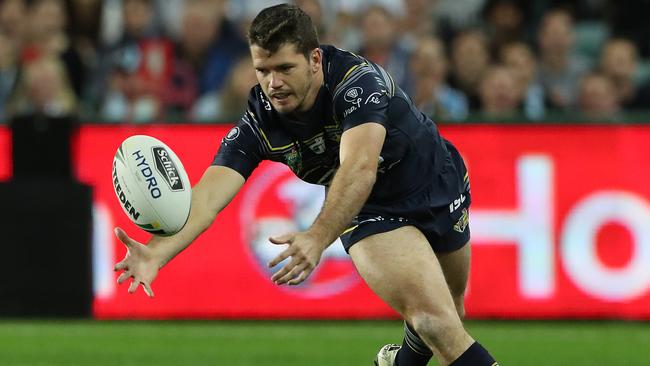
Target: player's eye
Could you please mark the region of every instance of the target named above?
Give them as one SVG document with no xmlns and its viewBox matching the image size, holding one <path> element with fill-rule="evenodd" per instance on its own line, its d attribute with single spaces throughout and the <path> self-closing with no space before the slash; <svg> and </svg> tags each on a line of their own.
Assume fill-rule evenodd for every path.
<svg viewBox="0 0 650 366">
<path fill-rule="evenodd" d="M 282 65 L 278 68 L 280 72 L 285 73 L 290 72 L 293 67 L 292 65 Z"/>
<path fill-rule="evenodd" d="M 262 75 L 266 75 L 268 74 L 268 70 L 266 69 L 262 69 L 256 68 L 256 72 Z"/>
</svg>

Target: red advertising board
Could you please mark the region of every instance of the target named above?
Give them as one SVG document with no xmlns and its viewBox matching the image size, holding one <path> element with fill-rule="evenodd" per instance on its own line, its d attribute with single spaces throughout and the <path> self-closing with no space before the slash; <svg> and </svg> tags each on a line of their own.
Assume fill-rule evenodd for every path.
<svg viewBox="0 0 650 366">
<path fill-rule="evenodd" d="M 0 181 L 7 180 L 11 175 L 12 168 L 11 157 L 11 134 L 9 129 L 5 128 L 0 128 Z"/>
<path fill-rule="evenodd" d="M 469 317 L 545 318 L 556 317 L 605 317 L 650 319 L 650 172 L 645 167 L 646 156 L 650 156 L 650 126 L 510 126 L 476 125 L 444 127 L 441 132 L 458 146 L 469 167 L 473 199 L 471 222 L 473 245 L 472 267 L 466 306 Z M 75 157 L 78 177 L 94 187 L 95 201 L 94 279 L 96 297 L 93 311 L 98 318 L 154 318 L 177 317 L 253 318 L 362 318 L 395 317 L 394 313 L 371 293 L 359 278 L 340 244 L 333 244 L 306 285 L 297 287 L 277 287 L 270 281 L 271 271 L 264 265 L 279 249 L 266 241 L 269 235 L 305 228 L 316 215 L 323 198 L 323 188 L 299 182 L 283 165 L 268 163 L 260 166 L 231 204 L 219 216 L 212 227 L 161 271 L 154 285 L 155 299 L 148 299 L 142 292 L 129 296 L 125 285 L 117 286 L 112 266 L 126 251 L 113 237 L 112 228 L 119 225 L 135 238 L 144 241 L 148 236 L 129 221 L 119 206 L 111 185 L 111 162 L 119 142 L 133 134 L 149 134 L 166 142 L 182 160 L 193 184 L 210 163 L 228 126 L 169 126 L 130 127 L 84 126 L 80 133 Z M 8 134 L 0 129 L 0 177 L 8 177 Z"/>
</svg>

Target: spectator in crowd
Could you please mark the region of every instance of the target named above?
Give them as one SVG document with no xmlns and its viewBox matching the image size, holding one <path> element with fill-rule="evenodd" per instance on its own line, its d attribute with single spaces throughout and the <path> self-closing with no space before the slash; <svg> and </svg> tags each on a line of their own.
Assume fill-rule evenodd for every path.
<svg viewBox="0 0 650 366">
<path fill-rule="evenodd" d="M 25 20 L 27 16 L 27 6 L 25 0 L 2 0 L 0 3 L 0 31 L 9 39 L 13 41 L 18 50 L 20 49 L 25 35 L 26 27 L 28 23 Z"/>
<path fill-rule="evenodd" d="M 123 35 L 115 45 L 109 47 L 104 56 L 105 62 L 100 69 L 99 93 L 106 92 L 101 99 L 100 116 L 102 120 L 113 122 L 131 121 L 136 122 L 149 122 L 161 117 L 163 110 L 162 94 L 170 78 L 172 63 L 172 44 L 168 39 L 161 37 L 155 25 L 153 4 L 152 0 L 125 0 L 123 9 L 124 29 Z"/>
<path fill-rule="evenodd" d="M 540 25 L 538 35 L 538 42 L 540 59 L 539 72 L 539 79 L 544 87 L 548 102 L 551 107 L 565 109 L 573 107 L 576 101 L 578 83 L 582 75 L 586 73 L 589 68 L 588 63 L 581 59 L 573 53 L 574 33 L 572 16 L 564 10 L 556 9 L 545 14 Z"/>
<path fill-rule="evenodd" d="M 53 117 L 71 116 L 77 114 L 77 99 L 69 83 L 64 66 L 60 59 L 51 55 L 46 54 L 24 63 L 17 86 L 10 102 L 9 109 L 11 116 L 36 115 L 43 115 Z"/>
<path fill-rule="evenodd" d="M 530 120 L 539 120 L 543 118 L 545 114 L 545 97 L 544 90 L 538 79 L 537 70 L 537 61 L 531 48 L 524 42 L 518 41 L 504 45 L 501 49 L 499 58 L 502 64 L 510 69 L 517 83 L 517 88 L 522 100 L 522 111 L 524 116 Z"/>
<path fill-rule="evenodd" d="M 397 19 L 385 8 L 379 5 L 370 5 L 363 13 L 361 18 L 362 46 L 360 54 L 369 60 L 378 64 L 385 68 L 392 76 L 397 85 L 404 87 L 407 80 L 408 72 L 409 52 L 401 41 L 400 35 L 397 31 Z"/>
<path fill-rule="evenodd" d="M 403 0 L 405 11 L 405 15 L 401 18 L 399 32 L 408 44 L 415 44 L 419 39 L 429 37 L 436 35 L 435 1 L 421 0 Z"/>
<path fill-rule="evenodd" d="M 103 46 L 110 50 L 119 49 L 137 42 L 142 39 L 158 38 L 163 35 L 162 30 L 157 18 L 153 0 L 109 0 L 103 2 L 102 16 L 103 16 L 101 29 Z"/>
<path fill-rule="evenodd" d="M 126 0 L 70 0 L 72 1 L 85 3 L 83 7 L 92 7 L 99 6 L 99 17 L 94 19 L 101 19 L 100 24 L 98 37 L 102 46 L 109 46 L 117 44 L 123 37 L 126 32 L 128 32 L 126 22 L 139 19 L 147 19 L 144 30 L 148 37 L 164 35 L 176 39 L 180 31 L 180 16 L 185 0 L 153 0 L 130 4 L 134 13 L 131 20 L 125 20 L 124 7 L 127 6 Z M 149 19 L 149 14 L 153 15 Z"/>
<path fill-rule="evenodd" d="M 521 100 L 518 86 L 515 77 L 509 68 L 500 65 L 489 67 L 480 83 L 479 91 L 481 103 L 481 117 L 488 120 L 511 120 L 519 116 L 519 107 Z"/>
<path fill-rule="evenodd" d="M 490 64 L 490 58 L 487 41 L 483 34 L 477 30 L 469 30 L 459 34 L 453 39 L 451 52 L 452 68 L 452 73 L 450 77 L 450 85 L 455 88 L 461 90 L 468 98 L 470 110 L 478 110 L 480 106 L 479 89 L 479 85 L 484 75 Z"/>
<path fill-rule="evenodd" d="M 7 117 L 8 119 L 6 108 L 7 104 L 18 79 L 18 59 L 16 43 L 15 41 L 2 31 L 0 31 L 0 123 L 7 122 Z"/>
<path fill-rule="evenodd" d="M 361 32 L 358 27 L 356 15 L 350 12 L 340 8 L 336 8 L 334 11 L 334 19 L 328 33 L 328 37 L 326 41 L 333 45 L 349 50 L 359 50 L 361 47 Z"/>
<path fill-rule="evenodd" d="M 328 28 L 325 17 L 324 10 L 319 0 L 295 0 L 295 4 L 301 8 L 311 19 L 313 23 L 316 28 L 317 32 L 322 43 L 328 43 L 327 40 L 329 40 L 328 35 Z"/>
<path fill-rule="evenodd" d="M 595 72 L 588 74 L 581 79 L 579 86 L 579 112 L 586 118 L 588 122 L 607 121 L 613 122 L 621 118 L 621 107 L 614 82 L 604 74 Z"/>
<path fill-rule="evenodd" d="M 430 116 L 434 116 L 436 120 L 445 121 L 458 121 L 466 118 L 468 114 L 468 104 L 467 99 L 463 93 L 447 85 L 446 81 L 448 65 L 444 45 L 441 40 L 431 37 L 426 37 L 419 40 L 411 56 L 410 63 L 410 84 L 412 89 L 407 91 L 421 111 Z"/>
<path fill-rule="evenodd" d="M 572 14 L 573 14 L 578 21 L 587 20 L 602 20 L 612 2 L 605 0 L 544 0 L 548 7 L 553 8 L 561 7 L 568 10 Z M 617 4 L 623 0 L 617 0 Z"/>
<path fill-rule="evenodd" d="M 512 42 L 525 40 L 524 24 L 526 12 L 523 8 L 529 2 L 514 0 L 487 0 L 483 11 L 488 33 L 490 41 L 490 46 L 491 54 L 496 56 L 501 48 L 505 45 Z"/>
<path fill-rule="evenodd" d="M 213 122 L 232 123 L 238 119 L 246 108 L 247 102 L 251 87 L 258 83 L 253 67 L 251 58 L 248 56 L 243 56 L 235 65 L 229 76 L 225 86 L 218 93 L 214 92 L 206 95 L 199 99 L 195 105 L 191 114 L 190 120 L 200 122 Z"/>
<path fill-rule="evenodd" d="M 238 27 L 225 17 L 225 7 L 226 3 L 222 0 L 186 0 L 183 16 L 181 38 L 179 43 L 175 47 L 172 75 L 165 99 L 168 109 L 184 115 L 191 111 L 193 104 L 198 98 L 211 93 L 219 93 L 237 60 L 243 55 L 248 55 L 248 48 L 247 43 L 239 31 Z"/>
<path fill-rule="evenodd" d="M 454 39 L 458 34 L 477 27 L 481 25 L 481 13 L 486 0 L 465 0 L 461 1 L 455 0 L 435 0 L 435 14 L 438 31 L 442 39 L 447 43 Z"/>
<path fill-rule="evenodd" d="M 639 49 L 641 57 L 650 57 L 650 33 L 648 30 L 648 22 L 647 15 L 650 14 L 650 1 L 646 0 L 617 0 L 615 1 L 608 1 L 608 10 L 607 14 L 609 22 L 612 26 L 613 34 L 618 37 L 624 37 L 633 41 Z"/>
<path fill-rule="evenodd" d="M 638 63 L 638 54 L 637 47 L 629 40 L 622 38 L 614 38 L 607 41 L 603 47 L 600 62 L 600 71 L 614 83 L 618 98 L 623 107 L 631 109 L 650 108 L 650 87 L 647 83 L 641 86 L 637 79 Z"/>
<path fill-rule="evenodd" d="M 75 48 L 79 53 L 87 70 L 96 64 L 97 60 L 96 48 L 100 40 L 99 38 L 100 24 L 97 20 L 101 18 L 102 2 L 95 0 L 69 0 L 72 5 L 69 9 L 68 33 Z"/>
<path fill-rule="evenodd" d="M 22 51 L 23 57 L 29 60 L 33 58 L 54 56 L 60 58 L 65 68 L 65 74 L 77 97 L 81 96 L 85 81 L 86 70 L 80 55 L 74 47 L 67 33 L 68 13 L 64 0 L 34 0 L 29 4 L 28 12 L 27 41 Z"/>
</svg>

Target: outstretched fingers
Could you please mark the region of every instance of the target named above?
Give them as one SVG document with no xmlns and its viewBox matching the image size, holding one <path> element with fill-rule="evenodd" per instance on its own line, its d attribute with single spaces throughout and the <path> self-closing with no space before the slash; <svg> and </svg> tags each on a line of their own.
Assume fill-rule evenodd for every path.
<svg viewBox="0 0 650 366">
<path fill-rule="evenodd" d="M 286 244 L 290 244 L 293 242 L 294 238 L 295 235 L 292 233 L 288 233 L 290 234 L 285 234 L 280 236 L 274 237 L 269 237 L 270 242 L 277 245 Z"/>
<path fill-rule="evenodd" d="M 133 279 L 128 289 L 128 292 L 132 294 L 136 291 L 140 283 L 136 278 L 133 278 Z"/>
<path fill-rule="evenodd" d="M 117 227 L 113 230 L 118 239 L 129 249 L 133 246 L 133 240 L 130 238 L 128 236 L 121 228 Z"/>
<path fill-rule="evenodd" d="M 272 281 L 277 284 L 281 284 L 285 282 L 280 282 L 280 280 L 287 276 L 295 267 L 299 265 L 299 260 L 298 262 L 297 258 L 293 257 L 289 262 L 290 263 L 285 264 L 281 269 L 274 273 L 274 274 L 271 278 Z"/>
<path fill-rule="evenodd" d="M 301 263 L 295 264 L 291 267 L 288 265 L 283 268 L 283 270 L 287 269 L 284 275 L 278 277 L 274 282 L 279 285 L 287 283 L 296 278 L 303 273 L 308 267 L 307 263 L 303 262 Z M 278 271 L 278 276 L 280 273 Z"/>
<path fill-rule="evenodd" d="M 298 285 L 306 280 L 313 270 L 312 268 L 306 268 L 305 270 L 301 272 L 299 276 L 295 278 L 288 281 L 288 285 Z"/>
<path fill-rule="evenodd" d="M 126 259 L 117 263 L 114 267 L 114 271 L 128 270 L 128 264 L 126 263 Z"/>
<path fill-rule="evenodd" d="M 154 294 L 150 286 L 150 284 L 143 282 L 141 282 L 141 283 L 146 294 L 151 298 L 155 297 L 154 296 Z"/>
<path fill-rule="evenodd" d="M 269 268 L 275 267 L 275 266 L 294 254 L 294 250 L 290 247 L 283 251 L 277 256 L 268 263 Z"/>
<path fill-rule="evenodd" d="M 117 280 L 117 283 L 120 284 L 121 284 L 129 278 L 133 276 L 132 275 L 128 270 L 120 274 L 120 275 Z"/>
</svg>

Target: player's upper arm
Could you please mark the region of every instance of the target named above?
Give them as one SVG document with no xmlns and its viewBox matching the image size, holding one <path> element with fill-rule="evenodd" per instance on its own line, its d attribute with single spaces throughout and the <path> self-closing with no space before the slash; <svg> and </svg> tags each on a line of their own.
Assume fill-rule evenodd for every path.
<svg viewBox="0 0 650 366">
<path fill-rule="evenodd" d="M 368 122 L 374 122 L 388 127 L 388 104 L 393 92 L 392 80 L 385 72 L 381 73 L 368 64 L 362 64 L 352 70 L 352 72 L 338 84 L 334 91 L 334 102 L 336 118 L 340 121 L 344 131 Z"/>
<path fill-rule="evenodd" d="M 373 121 L 369 121 L 349 129 L 342 134 L 339 153 L 341 166 L 351 166 L 358 170 L 368 171 L 374 173 L 376 172 L 379 161 L 379 157 L 383 146 L 386 135 L 386 128 L 381 124 Z"/>
<path fill-rule="evenodd" d="M 252 121 L 253 115 L 249 108 L 246 112 L 237 125 L 230 130 L 223 139 L 220 147 L 211 165 L 228 167 L 240 173 L 246 180 L 252 172 L 265 157 L 264 153 L 261 147 L 262 143 L 259 133 L 253 125 Z"/>
</svg>

